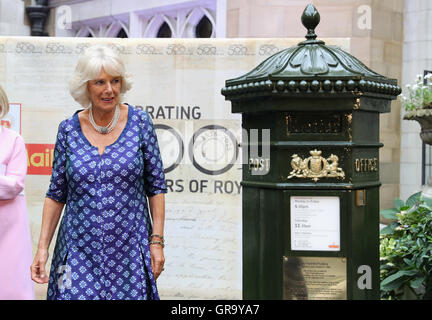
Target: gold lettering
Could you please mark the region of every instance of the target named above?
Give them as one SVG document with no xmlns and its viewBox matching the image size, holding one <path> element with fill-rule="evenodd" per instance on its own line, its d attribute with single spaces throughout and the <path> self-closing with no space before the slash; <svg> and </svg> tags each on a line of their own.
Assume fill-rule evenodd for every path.
<svg viewBox="0 0 432 320">
<path fill-rule="evenodd" d="M 360 161 L 361 160 L 357 159 L 355 161 L 355 170 L 356 172 L 360 172 Z"/>
<path fill-rule="evenodd" d="M 249 158 L 249 171 L 251 171 L 253 166 L 253 159 Z"/>
<path fill-rule="evenodd" d="M 370 173 L 371 172 L 373 171 L 372 162 L 373 164 L 373 159 L 368 159 L 367 162 L 367 169 Z"/>
<path fill-rule="evenodd" d="M 266 158 L 249 158 L 248 163 L 248 167 L 249 171 L 255 170 L 256 171 L 264 171 L 264 170 L 268 171 L 270 166 L 270 159 Z"/>
<path fill-rule="evenodd" d="M 354 164 L 356 173 L 357 172 L 377 172 L 378 170 L 378 159 L 376 158 L 371 158 L 367 159 L 355 159 L 355 163 Z"/>
<path fill-rule="evenodd" d="M 269 171 L 270 169 L 270 159 L 267 158 L 265 159 L 266 163 L 266 168 L 267 170 L 265 171 Z"/>
</svg>

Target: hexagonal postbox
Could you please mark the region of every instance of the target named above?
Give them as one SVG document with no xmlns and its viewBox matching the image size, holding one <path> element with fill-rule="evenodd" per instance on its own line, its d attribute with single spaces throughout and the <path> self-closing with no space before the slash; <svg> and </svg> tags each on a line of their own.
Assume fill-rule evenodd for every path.
<svg viewBox="0 0 432 320">
<path fill-rule="evenodd" d="M 232 104 L 232 113 L 242 113 L 242 126 L 248 133 L 270 129 L 270 138 L 268 142 L 262 139 L 255 143 L 250 140 L 242 146 L 247 149 L 248 161 L 244 159 L 242 184 L 243 212 L 243 299 L 379 299 L 379 186 L 379 148 L 383 146 L 379 141 L 379 113 L 390 112 L 391 101 L 402 92 L 396 81 L 375 73 L 354 57 L 337 47 L 329 46 L 317 39 L 314 30 L 320 18 L 314 6 L 308 4 L 302 16 L 302 22 L 308 31 L 305 41 L 271 56 L 250 72 L 236 79 L 227 80 L 222 93 Z M 257 155 L 256 149 L 263 151 L 268 143 L 269 154 Z"/>
</svg>

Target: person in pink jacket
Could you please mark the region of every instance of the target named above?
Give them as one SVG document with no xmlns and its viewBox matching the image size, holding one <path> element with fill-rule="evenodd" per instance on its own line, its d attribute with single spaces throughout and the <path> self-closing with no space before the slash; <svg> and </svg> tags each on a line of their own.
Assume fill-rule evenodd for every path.
<svg viewBox="0 0 432 320">
<path fill-rule="evenodd" d="M 0 300 L 29 300 L 34 299 L 34 290 L 30 272 L 30 266 L 32 262 L 32 254 L 30 232 L 26 202 L 24 191 L 25 181 L 27 170 L 27 159 L 24 140 L 19 134 L 7 128 L 3 128 L 0 124 L 0 276 Z M 9 105 L 7 96 L 0 86 L 0 120 L 9 112 Z"/>
</svg>

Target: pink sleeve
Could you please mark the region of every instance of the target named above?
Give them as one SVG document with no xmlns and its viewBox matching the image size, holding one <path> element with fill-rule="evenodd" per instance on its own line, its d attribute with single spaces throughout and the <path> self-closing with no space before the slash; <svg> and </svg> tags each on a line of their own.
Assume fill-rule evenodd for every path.
<svg viewBox="0 0 432 320">
<path fill-rule="evenodd" d="M 15 198 L 20 192 L 24 190 L 25 184 L 25 179 L 27 171 L 27 159 L 24 140 L 19 135 L 15 140 L 14 146 L 11 157 L 9 161 L 6 165 L 6 171 L 4 176 L 0 174 L 0 200 L 10 200 Z"/>
</svg>

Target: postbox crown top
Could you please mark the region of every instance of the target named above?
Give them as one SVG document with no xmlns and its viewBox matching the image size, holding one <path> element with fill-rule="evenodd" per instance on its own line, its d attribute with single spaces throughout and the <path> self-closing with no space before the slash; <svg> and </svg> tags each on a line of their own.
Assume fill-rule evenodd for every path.
<svg viewBox="0 0 432 320">
<path fill-rule="evenodd" d="M 373 71 L 352 55 L 335 46 L 328 46 L 322 41 L 316 39 L 315 29 L 321 19 L 319 13 L 313 5 L 309 4 L 304 11 L 301 20 L 307 30 L 306 41 L 301 42 L 297 45 L 281 51 L 268 58 L 254 69 L 243 76 L 226 81 L 226 86 L 222 89 L 222 93 L 228 99 L 241 99 L 246 96 L 279 95 L 307 95 L 313 94 L 324 95 L 344 95 L 348 94 L 377 96 L 384 98 L 393 99 L 401 93 L 401 89 L 397 84 L 397 80 L 388 78 Z"/>
</svg>

